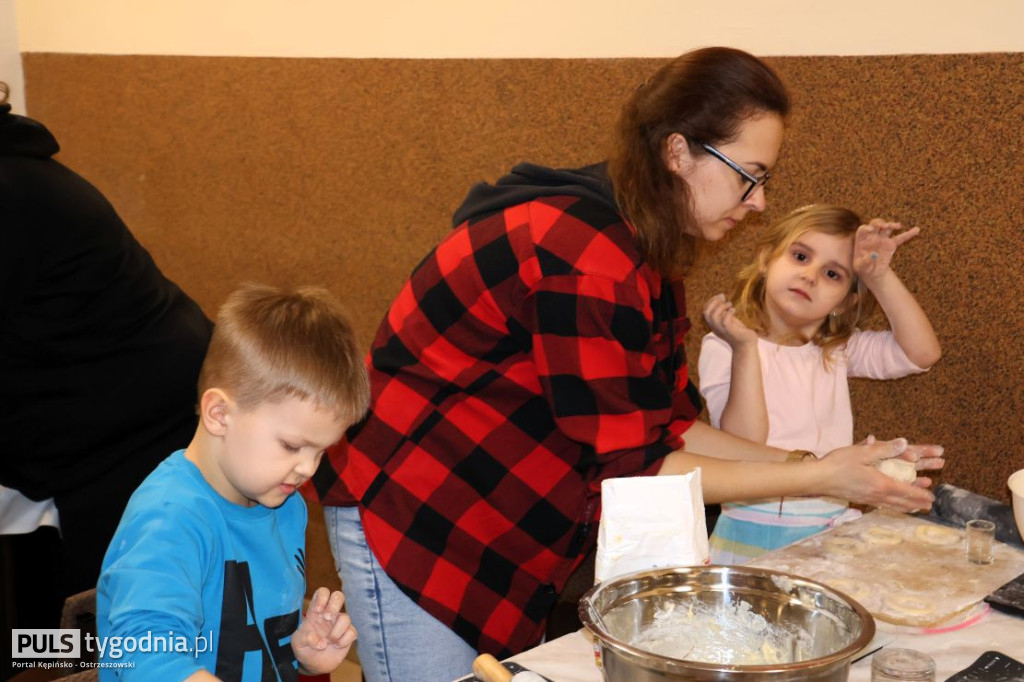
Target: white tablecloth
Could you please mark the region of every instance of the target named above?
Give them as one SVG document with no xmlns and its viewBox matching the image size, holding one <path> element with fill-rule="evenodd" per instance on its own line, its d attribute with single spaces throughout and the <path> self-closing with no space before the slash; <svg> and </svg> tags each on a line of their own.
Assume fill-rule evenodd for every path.
<svg viewBox="0 0 1024 682">
<path fill-rule="evenodd" d="M 968 627 L 939 634 L 912 634 L 887 628 L 887 623 L 877 622 L 878 631 L 895 635 L 895 640 L 886 646 L 913 649 L 929 654 L 936 661 L 936 680 L 941 682 L 973 663 L 983 652 L 990 650 L 998 651 L 1024 663 L 1024 619 L 993 610 Z M 580 631 L 561 637 L 509 659 L 556 682 L 603 682 L 600 671 L 594 664 L 593 649 L 590 639 Z M 853 682 L 867 682 L 870 678 L 870 655 L 852 664 L 849 680 Z"/>
</svg>

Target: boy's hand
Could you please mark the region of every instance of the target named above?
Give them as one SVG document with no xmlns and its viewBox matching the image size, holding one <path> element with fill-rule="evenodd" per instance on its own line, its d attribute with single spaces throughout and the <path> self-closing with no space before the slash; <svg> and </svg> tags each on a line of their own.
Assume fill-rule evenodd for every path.
<svg viewBox="0 0 1024 682">
<path fill-rule="evenodd" d="M 920 228 L 916 227 L 900 232 L 903 227 L 901 223 L 886 221 L 875 217 L 868 225 L 861 225 L 856 233 L 854 246 L 853 267 L 858 276 L 866 280 L 871 280 L 881 276 L 889 269 L 893 255 L 899 246 L 919 234 Z"/>
<path fill-rule="evenodd" d="M 733 305 L 720 293 L 710 298 L 704 307 L 703 315 L 711 331 L 727 342 L 734 351 L 739 347 L 749 343 L 757 343 L 758 334 L 749 328 L 735 316 Z"/>
<path fill-rule="evenodd" d="M 338 667 L 347 655 L 351 646 L 357 638 L 357 634 L 347 614 L 340 612 L 345 598 L 341 591 L 330 592 L 326 587 L 320 587 L 314 594 L 309 607 L 301 624 L 292 637 L 291 644 L 302 671 L 311 674 L 328 674 Z"/>
</svg>

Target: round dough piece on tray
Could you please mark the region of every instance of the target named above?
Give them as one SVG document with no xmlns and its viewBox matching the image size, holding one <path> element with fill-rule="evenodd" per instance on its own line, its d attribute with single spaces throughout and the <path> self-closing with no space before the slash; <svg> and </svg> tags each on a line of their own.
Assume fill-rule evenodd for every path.
<svg viewBox="0 0 1024 682">
<path fill-rule="evenodd" d="M 868 548 L 864 541 L 853 537 L 839 536 L 825 538 L 822 542 L 822 547 L 833 553 L 845 555 L 856 555 L 864 553 Z"/>
<path fill-rule="evenodd" d="M 897 530 L 883 526 L 873 526 L 861 533 L 861 536 L 868 544 L 878 546 L 892 546 L 897 545 L 903 542 L 903 534 Z"/>
<path fill-rule="evenodd" d="M 892 595 L 884 598 L 884 604 L 885 608 L 897 615 L 907 617 L 919 617 L 928 615 L 935 611 L 936 607 L 934 601 L 920 597 L 909 595 Z"/>
<path fill-rule="evenodd" d="M 915 539 L 926 544 L 938 546 L 949 546 L 959 543 L 961 539 L 961 535 L 959 531 L 940 525 L 929 523 L 924 523 L 915 527 L 914 534 Z"/>
<path fill-rule="evenodd" d="M 860 601 L 864 601 L 873 594 L 869 586 L 860 580 L 845 578 L 835 578 L 828 581 L 827 584 L 834 589 L 844 593 L 855 600 Z"/>
</svg>

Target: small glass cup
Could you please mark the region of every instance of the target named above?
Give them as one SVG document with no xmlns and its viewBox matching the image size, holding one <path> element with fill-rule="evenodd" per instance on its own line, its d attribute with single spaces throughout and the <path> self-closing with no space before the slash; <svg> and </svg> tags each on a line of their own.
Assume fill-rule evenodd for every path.
<svg viewBox="0 0 1024 682">
<path fill-rule="evenodd" d="M 992 563 L 994 556 L 994 544 L 995 526 L 994 522 L 983 519 L 975 519 L 967 522 L 965 528 L 966 550 L 967 560 L 975 564 L 986 565 Z"/>
<path fill-rule="evenodd" d="M 871 682 L 897 682 L 902 681 L 935 682 L 935 662 L 930 656 L 918 651 L 900 648 L 887 648 L 875 654 L 872 660 L 872 667 Z"/>
</svg>

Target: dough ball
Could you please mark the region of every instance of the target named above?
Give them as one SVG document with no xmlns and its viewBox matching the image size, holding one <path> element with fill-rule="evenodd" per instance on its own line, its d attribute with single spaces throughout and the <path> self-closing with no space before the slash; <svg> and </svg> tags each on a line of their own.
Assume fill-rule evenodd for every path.
<svg viewBox="0 0 1024 682">
<path fill-rule="evenodd" d="M 916 464 L 912 462 L 899 458 L 895 457 L 882 460 L 875 464 L 877 469 L 884 474 L 896 480 L 911 483 L 917 478 Z"/>
</svg>

